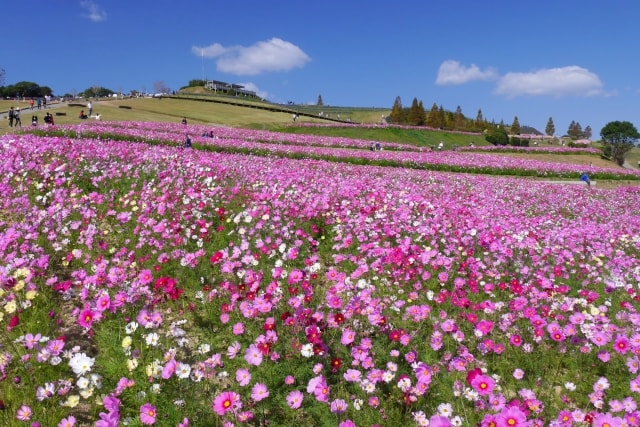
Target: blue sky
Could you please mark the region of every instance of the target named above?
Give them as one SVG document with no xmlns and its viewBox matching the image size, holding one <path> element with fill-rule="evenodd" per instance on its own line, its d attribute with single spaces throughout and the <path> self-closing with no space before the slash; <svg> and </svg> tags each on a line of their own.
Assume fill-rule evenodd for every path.
<svg viewBox="0 0 640 427">
<path fill-rule="evenodd" d="M 625 120 L 640 128 L 640 57 L 637 53 L 640 40 L 640 2 L 615 0 L 459 1 L 396 0 L 249 1 L 189 0 L 39 0 L 29 3 L 14 1 L 2 4 L 3 46 L 0 55 L 0 68 L 6 69 L 5 85 L 27 80 L 52 88 L 56 95 L 81 91 L 96 85 L 116 91 L 152 91 L 158 81 L 175 91 L 192 79 L 207 78 L 245 85 L 273 102 L 315 103 L 320 95 L 327 106 L 391 107 L 398 95 L 406 107 L 417 97 L 428 110 L 434 102 L 453 112 L 459 105 L 466 116 L 475 118 L 480 108 L 486 120 L 510 124 L 516 115 L 521 125 L 529 125 L 543 131 L 550 116 L 554 121 L 557 136 L 566 133 L 571 120 L 592 128 L 594 139 L 598 139 L 601 127 L 613 120 Z"/>
</svg>

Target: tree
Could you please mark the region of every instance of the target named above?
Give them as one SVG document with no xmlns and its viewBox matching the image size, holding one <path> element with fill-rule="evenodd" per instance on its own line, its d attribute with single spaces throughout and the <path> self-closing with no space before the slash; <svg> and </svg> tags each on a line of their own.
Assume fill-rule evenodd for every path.
<svg viewBox="0 0 640 427">
<path fill-rule="evenodd" d="M 521 132 L 521 127 L 517 116 L 515 116 L 512 124 L 510 129 L 510 133 L 513 135 L 519 135 Z"/>
<path fill-rule="evenodd" d="M 636 141 L 640 138 L 640 134 L 633 124 L 627 121 L 614 121 L 606 124 L 601 130 L 600 135 L 605 148 L 605 154 L 608 154 L 618 165 L 623 166 L 625 156 L 635 145 Z"/>
<path fill-rule="evenodd" d="M 322 98 L 321 94 L 320 96 L 319 94 L 317 101 L 317 106 L 323 106 L 324 104 Z"/>
<path fill-rule="evenodd" d="M 545 128 L 545 134 L 548 136 L 553 136 L 555 133 L 555 126 L 552 117 L 549 117 L 547 124 Z"/>
<path fill-rule="evenodd" d="M 571 139 L 575 140 L 583 138 L 583 131 L 581 126 L 579 122 L 572 121 L 569 126 L 568 131 L 567 129 L 567 134 Z"/>
<path fill-rule="evenodd" d="M 584 129 L 583 136 L 583 137 L 587 139 L 591 139 L 592 134 L 592 130 L 590 126 L 588 126 Z"/>
<path fill-rule="evenodd" d="M 476 130 L 481 131 L 483 131 L 486 127 L 487 126 L 486 121 L 483 116 L 482 110 L 480 109 L 479 108 L 475 122 L 475 126 Z"/>
<path fill-rule="evenodd" d="M 78 94 L 79 96 L 87 98 L 94 97 L 106 97 L 111 96 L 114 92 L 109 89 L 94 85 L 94 86 L 86 89 Z"/>
<path fill-rule="evenodd" d="M 506 131 L 503 126 L 497 126 L 488 132 L 485 138 L 489 143 L 496 145 L 508 145 L 509 141 L 509 137 Z"/>
<path fill-rule="evenodd" d="M 159 93 L 168 93 L 170 92 L 170 88 L 168 88 L 164 82 L 165 81 L 157 81 L 153 84 L 154 92 L 154 93 L 158 94 Z"/>
<path fill-rule="evenodd" d="M 456 113 L 455 111 L 454 118 L 454 129 L 457 130 L 464 130 L 465 126 L 465 118 L 462 112 L 461 106 L 457 106 Z"/>
<path fill-rule="evenodd" d="M 400 96 L 397 96 L 394 102 L 390 115 L 390 122 L 396 124 L 400 124 L 404 122 L 404 114 L 401 100 Z"/>
<path fill-rule="evenodd" d="M 424 124 L 424 109 L 421 109 L 420 106 L 421 105 L 416 98 L 414 98 L 411 106 L 407 116 L 407 124 L 414 126 L 420 126 Z"/>
<path fill-rule="evenodd" d="M 427 126 L 435 128 L 437 128 L 438 116 L 438 107 L 436 103 L 434 102 L 431 108 L 429 113 L 427 114 L 426 121 Z"/>
</svg>

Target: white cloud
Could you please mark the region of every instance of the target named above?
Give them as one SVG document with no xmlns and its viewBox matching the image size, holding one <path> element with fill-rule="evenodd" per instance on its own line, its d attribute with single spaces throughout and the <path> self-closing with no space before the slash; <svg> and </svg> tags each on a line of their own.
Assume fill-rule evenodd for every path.
<svg viewBox="0 0 640 427">
<path fill-rule="evenodd" d="M 237 46 L 225 47 L 217 43 L 206 47 L 192 47 L 192 51 L 195 55 L 210 58 L 216 58 L 217 69 L 223 72 L 238 75 L 255 75 L 270 71 L 287 71 L 294 68 L 303 66 L 310 61 L 310 57 L 298 47 L 291 43 L 278 38 L 273 38 L 267 41 L 260 41 L 249 47 Z"/>
<path fill-rule="evenodd" d="M 80 6 L 86 11 L 86 14 L 82 15 L 94 22 L 99 22 L 103 21 L 107 19 L 107 15 L 105 11 L 98 5 L 94 2 L 90 0 L 84 0 L 80 2 Z"/>
<path fill-rule="evenodd" d="M 584 68 L 577 66 L 567 66 L 559 68 L 543 69 L 528 73 L 508 73 L 499 79 L 494 92 L 511 98 L 524 95 L 561 97 L 566 96 L 585 96 L 606 95 L 603 90 L 603 84 L 597 75 Z"/>
<path fill-rule="evenodd" d="M 237 83 L 240 85 L 244 86 L 245 89 L 256 93 L 256 95 L 263 99 L 269 99 L 270 97 L 269 93 L 265 91 L 260 90 L 254 83 L 250 82 L 245 82 L 243 83 Z"/>
<path fill-rule="evenodd" d="M 497 72 L 494 68 L 489 68 L 484 71 L 474 64 L 469 67 L 463 66 L 460 62 L 453 60 L 446 60 L 440 65 L 436 82 L 437 85 L 459 85 L 473 81 L 477 81 L 494 80 L 497 76 Z"/>
</svg>

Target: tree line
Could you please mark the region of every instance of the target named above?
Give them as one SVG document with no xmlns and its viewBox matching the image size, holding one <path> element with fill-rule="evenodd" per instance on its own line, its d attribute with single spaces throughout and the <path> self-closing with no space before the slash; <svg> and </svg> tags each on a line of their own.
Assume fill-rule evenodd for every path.
<svg viewBox="0 0 640 427">
<path fill-rule="evenodd" d="M 509 127 L 502 122 L 498 123 L 487 121 L 483 116 L 482 109 L 478 110 L 475 119 L 466 117 L 463 113 L 461 107 L 457 106 L 455 112 L 445 110 L 442 106 L 434 102 L 429 111 L 426 111 L 422 101 L 414 98 L 410 107 L 404 107 L 399 96 L 395 100 L 387 121 L 393 124 L 413 126 L 425 126 L 438 129 L 459 131 L 488 133 L 502 128 L 507 134 L 516 136 L 522 133 L 533 133 L 534 129 L 528 127 L 524 128 L 520 125 L 517 115 Z M 590 125 L 583 129 L 579 122 L 572 121 L 569 126 L 565 135 L 574 140 L 591 138 L 592 132 Z M 545 135 L 552 137 L 555 133 L 556 129 L 552 118 L 550 117 L 545 128 Z"/>
</svg>

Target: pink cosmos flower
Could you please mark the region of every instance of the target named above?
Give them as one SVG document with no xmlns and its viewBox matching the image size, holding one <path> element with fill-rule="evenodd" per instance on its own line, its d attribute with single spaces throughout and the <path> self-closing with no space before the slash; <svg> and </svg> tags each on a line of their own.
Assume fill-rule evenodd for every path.
<svg viewBox="0 0 640 427">
<path fill-rule="evenodd" d="M 220 416 L 224 416 L 227 412 L 236 410 L 242 408 L 242 403 L 240 399 L 240 395 L 234 392 L 230 391 L 225 391 L 216 397 L 212 405 L 213 410 Z"/>
<path fill-rule="evenodd" d="M 175 359 L 171 359 L 164 367 L 162 371 L 161 377 L 164 379 L 169 379 L 175 373 L 176 369 L 177 363 Z"/>
<path fill-rule="evenodd" d="M 233 329 L 232 331 L 234 335 L 240 335 L 244 333 L 244 324 L 240 322 L 239 322 L 235 324 L 234 323 Z"/>
<path fill-rule="evenodd" d="M 341 338 L 341 344 L 346 346 L 347 345 L 351 344 L 354 340 L 356 335 L 355 332 L 347 328 L 346 327 L 343 331 Z"/>
<path fill-rule="evenodd" d="M 140 272 L 139 279 L 140 283 L 144 285 L 151 283 L 152 279 L 153 279 L 153 275 L 151 271 L 147 269 L 144 270 Z"/>
<path fill-rule="evenodd" d="M 524 427 L 526 424 L 526 416 L 521 410 L 518 406 L 505 406 L 502 410 L 496 417 L 497 427 Z"/>
<path fill-rule="evenodd" d="M 304 396 L 303 393 L 298 390 L 294 390 L 287 395 L 286 399 L 288 406 L 292 409 L 299 409 L 302 404 Z"/>
<path fill-rule="evenodd" d="M 336 399 L 330 403 L 330 411 L 333 413 L 342 413 L 346 412 L 347 408 L 347 404 L 345 400 L 341 399 Z"/>
<path fill-rule="evenodd" d="M 610 414 L 606 413 L 599 413 L 594 416 L 592 427 L 621 427 L 623 424 L 623 419 L 619 417 L 615 417 Z"/>
<path fill-rule="evenodd" d="M 140 419 L 143 424 L 147 425 L 151 425 L 155 424 L 156 420 L 157 413 L 156 411 L 156 407 L 148 403 L 146 403 L 140 407 Z"/>
<path fill-rule="evenodd" d="M 248 385 L 251 379 L 251 375 L 248 369 L 241 368 L 236 371 L 236 379 L 238 382 L 240 386 L 244 386 Z"/>
<path fill-rule="evenodd" d="M 490 414 L 486 414 L 481 421 L 480 426 L 481 427 L 496 427 L 497 425 L 497 417 L 494 415 Z"/>
<path fill-rule="evenodd" d="M 247 349 L 244 357 L 246 362 L 251 365 L 259 366 L 263 360 L 263 356 L 260 350 L 255 344 L 251 344 L 249 348 Z"/>
<path fill-rule="evenodd" d="M 262 383 L 256 383 L 253 387 L 252 389 L 251 396 L 253 400 L 257 402 L 262 400 L 268 397 L 269 396 L 269 392 L 266 385 Z"/>
<path fill-rule="evenodd" d="M 74 416 L 70 416 L 66 418 L 64 418 L 59 422 L 58 427 L 71 427 L 75 426 L 76 420 Z"/>
<path fill-rule="evenodd" d="M 17 419 L 21 421 L 28 421 L 32 417 L 33 413 L 32 409 L 28 406 L 27 405 L 23 405 L 17 410 L 16 415 L 16 419 Z"/>
<path fill-rule="evenodd" d="M 451 427 L 451 423 L 448 417 L 438 415 L 434 415 L 430 418 L 429 423 L 429 427 Z"/>
</svg>

